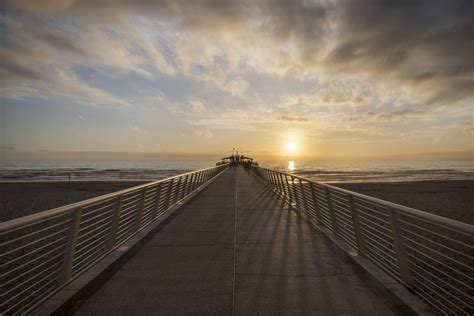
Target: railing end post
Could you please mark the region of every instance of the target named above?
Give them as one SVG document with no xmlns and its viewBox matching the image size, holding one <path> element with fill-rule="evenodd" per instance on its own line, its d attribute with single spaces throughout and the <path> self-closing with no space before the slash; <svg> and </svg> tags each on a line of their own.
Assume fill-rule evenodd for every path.
<svg viewBox="0 0 474 316">
<path fill-rule="evenodd" d="M 72 270 L 74 260 L 74 256 L 81 219 L 82 211 L 82 207 L 78 207 L 80 208 L 75 209 L 73 215 L 71 227 L 67 241 L 65 246 L 64 255 L 62 266 L 59 278 L 59 284 L 61 285 L 66 283 L 70 278 Z"/>
<path fill-rule="evenodd" d="M 402 281 L 406 286 L 411 287 L 413 286 L 413 281 L 411 275 L 408 259 L 403 242 L 403 238 L 401 232 L 398 220 L 398 216 L 397 211 L 391 208 L 388 208 L 388 212 L 394 243 L 394 249 L 396 253 L 398 265 L 399 267 L 400 277 Z"/>
</svg>

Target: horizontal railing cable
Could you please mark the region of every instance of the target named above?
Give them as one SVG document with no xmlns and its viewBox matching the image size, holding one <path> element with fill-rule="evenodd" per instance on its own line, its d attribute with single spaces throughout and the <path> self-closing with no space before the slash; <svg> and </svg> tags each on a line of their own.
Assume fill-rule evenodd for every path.
<svg viewBox="0 0 474 316">
<path fill-rule="evenodd" d="M 0 223 L 0 288 L 0 315 L 28 314 L 37 306 L 69 282 L 83 273 L 109 253 L 156 219 L 224 171 L 229 166 L 222 165 L 192 172 L 145 184 L 87 200 L 20 218 Z"/>
<path fill-rule="evenodd" d="M 273 190 L 298 210 L 304 212 L 311 221 L 328 230 L 354 248 L 360 253 L 442 314 L 451 314 L 474 315 L 474 226 L 418 210 L 329 185 L 312 181 L 290 174 L 260 167 L 252 166 L 253 173 L 260 178 Z"/>
</svg>

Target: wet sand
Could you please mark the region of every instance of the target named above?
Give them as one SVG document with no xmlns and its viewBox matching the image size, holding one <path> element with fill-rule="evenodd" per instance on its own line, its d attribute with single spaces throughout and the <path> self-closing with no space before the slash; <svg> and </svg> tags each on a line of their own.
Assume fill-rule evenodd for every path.
<svg viewBox="0 0 474 316">
<path fill-rule="evenodd" d="M 429 181 L 407 182 L 381 183 L 347 183 L 331 184 L 339 187 L 406 206 L 410 207 L 474 225 L 474 181 L 470 180 L 452 181 Z"/>
<path fill-rule="evenodd" d="M 360 193 L 450 218 L 469 223 L 474 225 L 474 181 L 421 181 L 417 182 L 379 183 L 348 183 L 332 184 L 340 187 Z M 79 182 L 46 182 L 0 183 L 0 221 L 4 221 L 76 202 L 142 184 L 140 181 L 91 181 Z"/>
</svg>

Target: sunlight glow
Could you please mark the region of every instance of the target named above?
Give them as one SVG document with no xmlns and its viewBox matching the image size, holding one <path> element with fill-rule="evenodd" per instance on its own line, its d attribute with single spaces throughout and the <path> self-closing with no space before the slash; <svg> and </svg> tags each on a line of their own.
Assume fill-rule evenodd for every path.
<svg viewBox="0 0 474 316">
<path fill-rule="evenodd" d="M 287 144 L 287 149 L 288 153 L 291 153 L 292 154 L 296 152 L 297 148 L 297 147 L 296 143 L 292 142 L 288 143 Z"/>
<path fill-rule="evenodd" d="M 289 161 L 288 164 L 288 170 L 290 171 L 294 171 L 295 169 L 295 162 L 293 161 Z"/>
</svg>

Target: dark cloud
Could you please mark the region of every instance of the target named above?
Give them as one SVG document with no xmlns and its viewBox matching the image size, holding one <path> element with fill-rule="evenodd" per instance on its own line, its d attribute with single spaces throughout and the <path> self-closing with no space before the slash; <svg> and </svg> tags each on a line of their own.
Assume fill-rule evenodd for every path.
<svg viewBox="0 0 474 316">
<path fill-rule="evenodd" d="M 4 145 L 0 145 L 0 150 L 6 150 L 10 151 L 15 150 L 15 147 L 13 146 Z"/>
<path fill-rule="evenodd" d="M 382 75 L 389 75 L 413 85 L 418 85 L 424 89 L 431 88 L 436 96 L 429 101 L 434 102 L 440 98 L 444 101 L 462 99 L 474 95 L 472 87 L 474 72 L 474 59 L 472 55 L 474 48 L 474 2 L 469 0 L 445 1 L 441 0 L 395 1 L 360 0 L 356 1 L 345 1 L 340 6 L 340 37 L 336 46 L 326 60 L 340 69 L 352 71 L 370 70 Z"/>
<path fill-rule="evenodd" d="M 344 120 L 350 122 L 360 122 L 372 120 L 375 121 L 385 121 L 396 120 L 404 118 L 417 117 L 428 115 L 431 113 L 428 111 L 420 111 L 409 109 L 405 109 L 403 110 L 398 110 L 390 112 L 383 112 L 379 113 L 373 112 L 368 112 L 364 114 L 360 115 L 352 115 L 345 118 Z"/>
<path fill-rule="evenodd" d="M 321 99 L 324 103 L 345 104 L 359 104 L 363 102 L 364 102 L 364 98 L 363 98 L 359 96 L 355 97 L 341 93 L 333 92 L 334 93 L 323 95 L 325 96 Z"/>
<path fill-rule="evenodd" d="M 276 46 L 267 48 L 276 51 L 280 45 L 290 44 L 299 53 L 288 60 L 288 69 L 306 69 L 323 66 L 338 74 L 357 73 L 370 73 L 396 80 L 406 85 L 430 93 L 429 103 L 448 103 L 474 96 L 474 59 L 472 55 L 474 48 L 474 0 L 404 0 L 390 1 L 368 0 L 314 1 L 268 0 L 264 1 L 178 0 L 140 0 L 94 1 L 54 0 L 48 1 L 24 0 L 6 2 L 18 8 L 51 14 L 82 14 L 85 19 L 99 18 L 105 20 L 126 14 L 138 13 L 175 21 L 184 30 L 190 32 L 206 32 L 217 34 L 231 30 L 236 32 L 232 35 L 245 38 L 246 34 L 254 33 L 271 38 Z M 78 54 L 85 54 L 68 39 L 50 33 L 42 35 L 43 39 L 56 47 Z"/>
<path fill-rule="evenodd" d="M 77 55 L 84 58 L 87 58 L 91 56 L 91 54 L 77 46 L 71 39 L 63 35 L 56 33 L 50 32 L 38 33 L 37 37 L 41 39 L 45 42 L 63 51 L 69 52 Z"/>
<path fill-rule="evenodd" d="M 33 68 L 23 64 L 15 58 L 5 53 L 0 52 L 0 81 L 11 80 L 15 78 L 20 79 L 36 80 L 45 81 L 51 81 L 51 78 L 45 73 Z"/>
<path fill-rule="evenodd" d="M 384 113 L 380 113 L 375 115 L 380 119 L 393 119 L 405 117 L 409 117 L 425 115 L 427 113 L 425 112 L 412 110 L 410 109 L 404 109 L 406 110 L 401 110 Z"/>
</svg>

